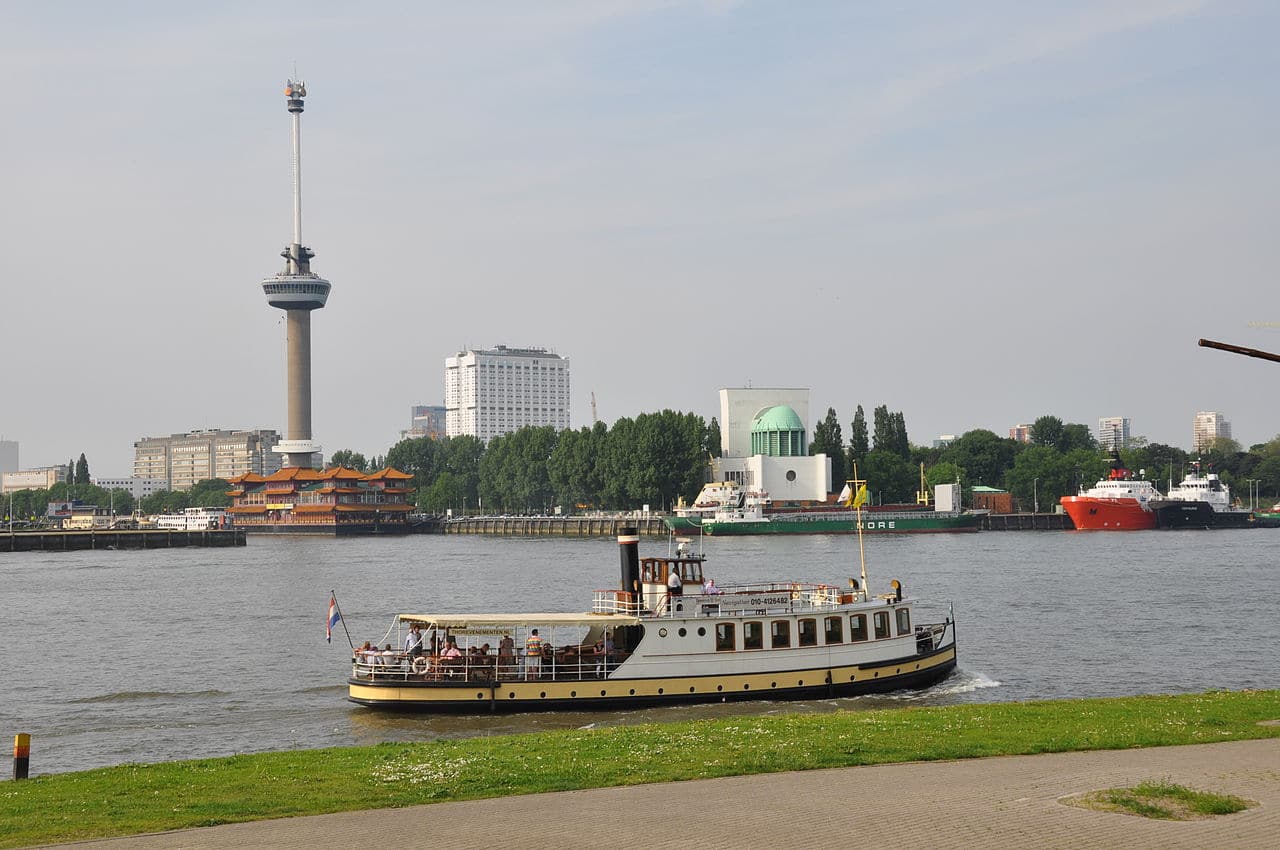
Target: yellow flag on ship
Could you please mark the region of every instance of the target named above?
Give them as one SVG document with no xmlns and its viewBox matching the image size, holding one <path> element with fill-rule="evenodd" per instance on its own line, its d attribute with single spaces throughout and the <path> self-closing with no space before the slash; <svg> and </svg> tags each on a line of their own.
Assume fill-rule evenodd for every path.
<svg viewBox="0 0 1280 850">
<path fill-rule="evenodd" d="M 868 494 L 866 485 L 862 484 L 859 488 L 854 498 L 851 506 L 855 509 L 859 508 L 866 502 Z"/>
</svg>

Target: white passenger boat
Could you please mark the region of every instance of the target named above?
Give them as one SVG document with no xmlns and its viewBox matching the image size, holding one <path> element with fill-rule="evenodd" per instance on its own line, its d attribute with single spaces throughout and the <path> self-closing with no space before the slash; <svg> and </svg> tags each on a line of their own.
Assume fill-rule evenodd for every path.
<svg viewBox="0 0 1280 850">
<path fill-rule="evenodd" d="M 405 630 L 418 626 L 425 646 L 420 654 L 357 649 L 349 680 L 349 699 L 362 705 L 460 712 L 603 708 L 748 699 L 822 698 L 925 687 L 947 677 L 957 666 L 955 624 L 949 613 L 931 622 L 918 622 L 917 604 L 895 579 L 888 594 L 869 595 L 865 580 L 848 579 L 848 587 L 786 581 L 704 587 L 704 558 L 679 552 L 670 557 L 638 558 L 638 534 L 626 529 L 620 536 L 621 587 L 596 591 L 589 613 L 405 613 L 397 615 L 383 642 L 402 648 Z M 667 581 L 673 572 L 680 576 L 683 593 L 670 594 Z"/>
<path fill-rule="evenodd" d="M 159 529 L 189 531 L 225 528 L 229 523 L 226 509 L 219 507 L 187 507 L 181 513 L 157 515 L 154 519 L 155 527 Z"/>
</svg>

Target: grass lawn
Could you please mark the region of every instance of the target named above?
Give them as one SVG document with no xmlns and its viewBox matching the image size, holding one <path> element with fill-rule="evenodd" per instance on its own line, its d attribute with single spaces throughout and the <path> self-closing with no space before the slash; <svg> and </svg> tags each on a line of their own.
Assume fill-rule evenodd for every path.
<svg viewBox="0 0 1280 850">
<path fill-rule="evenodd" d="M 1280 717 L 1280 691 L 1214 692 L 1204 694 L 927 707 L 737 718 L 459 740 L 257 754 L 150 765 L 133 764 L 0 784 L 0 848 L 291 816 L 552 791 L 771 772 L 923 760 L 1172 745 L 1280 737 L 1280 727 L 1257 725 Z"/>
</svg>

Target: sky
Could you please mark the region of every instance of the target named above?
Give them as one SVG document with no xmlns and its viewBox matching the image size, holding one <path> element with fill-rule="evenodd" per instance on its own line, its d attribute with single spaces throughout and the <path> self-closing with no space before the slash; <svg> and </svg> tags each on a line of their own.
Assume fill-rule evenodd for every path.
<svg viewBox="0 0 1280 850">
<path fill-rule="evenodd" d="M 412 403 L 443 403 L 443 360 L 464 347 L 544 346 L 571 360 L 573 427 L 591 423 L 591 393 L 603 422 L 666 408 L 717 416 L 720 387 L 810 387 L 813 419 L 834 407 L 847 435 L 856 405 L 902 410 L 913 443 L 984 427 L 999 433 L 1047 413 L 1095 427 L 1099 416 L 1130 416 L 1134 435 L 1189 448 L 1195 411 L 1221 411 L 1245 447 L 1280 433 L 1280 365 L 1196 347 L 1200 337 L 1280 352 L 1280 307 L 1274 299 L 1280 213 L 1279 5 L 1272 2 L 644 2 L 547 3 L 56 3 L 0 6 L 0 352 L 0 438 L 19 441 L 23 467 L 57 464 L 85 453 L 96 476 L 130 475 L 136 439 L 202 428 L 285 428 L 284 321 L 260 291 L 291 235 L 290 127 L 282 87 L 295 73 L 308 83 L 303 128 L 303 241 L 317 253 L 311 268 L 334 284 L 327 308 L 313 315 L 313 435 L 325 448 L 384 454 L 407 426 Z"/>
</svg>

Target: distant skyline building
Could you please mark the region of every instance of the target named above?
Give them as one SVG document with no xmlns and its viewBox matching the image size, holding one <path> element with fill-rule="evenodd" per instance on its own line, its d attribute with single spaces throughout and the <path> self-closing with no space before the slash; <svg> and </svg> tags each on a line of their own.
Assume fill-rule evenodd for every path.
<svg viewBox="0 0 1280 850">
<path fill-rule="evenodd" d="M 932 448 L 938 449 L 950 446 L 956 439 L 956 435 L 952 434 L 944 434 L 939 436 L 932 441 Z"/>
<path fill-rule="evenodd" d="M 281 273 L 262 281 L 262 287 L 270 306 L 284 310 L 286 314 L 287 406 L 286 437 L 273 448 L 285 457 L 286 466 L 309 468 L 322 449 L 313 439 L 311 392 L 311 311 L 325 307 L 331 288 L 330 282 L 311 272 L 309 262 L 315 252 L 302 244 L 300 136 L 300 116 L 304 109 L 305 83 L 289 80 L 286 85 L 287 109 L 292 118 L 293 210 L 293 240 L 281 254 L 287 261 Z"/>
<path fill-rule="evenodd" d="M 57 483 L 68 481 L 68 468 L 65 464 L 26 470 L 18 470 L 0 473 L 0 493 L 6 494 L 27 489 L 48 489 Z"/>
<path fill-rule="evenodd" d="M 411 420 L 409 429 L 401 432 L 401 439 L 413 439 L 425 437 L 436 441 L 446 435 L 446 408 L 442 405 L 412 405 L 411 410 Z"/>
<path fill-rule="evenodd" d="M 1019 424 L 1009 429 L 1008 436 L 1018 442 L 1026 444 L 1031 442 L 1033 427 L 1031 424 Z"/>
<path fill-rule="evenodd" d="M 239 430 L 206 429 L 162 437 L 145 437 L 135 443 L 134 478 L 168 480 L 170 490 L 188 490 L 198 482 L 214 478 L 228 479 L 249 473 L 267 476 L 282 468 L 280 454 L 273 451 L 280 442 L 279 433 L 273 429 Z"/>
<path fill-rule="evenodd" d="M 497 436 L 528 426 L 553 426 L 557 431 L 570 428 L 570 361 L 544 348 L 510 348 L 501 344 L 491 350 L 463 350 L 445 360 L 445 434 L 450 437 L 472 435 L 486 442 Z"/>
<path fill-rule="evenodd" d="M 93 484 L 106 490 L 123 489 L 127 491 L 136 499 L 141 499 L 161 491 L 170 489 L 168 480 L 161 478 L 117 477 L 113 478 L 103 477 L 95 477 L 91 478 Z"/>
<path fill-rule="evenodd" d="M 1100 448 L 1109 451 L 1117 451 L 1128 447 L 1130 439 L 1131 420 L 1126 417 L 1101 417 L 1098 421 L 1096 438 Z"/>
<path fill-rule="evenodd" d="M 1232 435 L 1231 425 L 1221 413 L 1201 411 L 1196 413 L 1193 422 L 1193 451 L 1199 452 L 1209 449 L 1215 439 L 1220 438 L 1230 439 Z"/>
<path fill-rule="evenodd" d="M 19 443 L 16 441 L 4 440 L 0 440 L 0 474 L 7 472 L 14 472 L 20 470 L 19 451 Z"/>
</svg>

